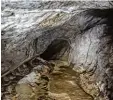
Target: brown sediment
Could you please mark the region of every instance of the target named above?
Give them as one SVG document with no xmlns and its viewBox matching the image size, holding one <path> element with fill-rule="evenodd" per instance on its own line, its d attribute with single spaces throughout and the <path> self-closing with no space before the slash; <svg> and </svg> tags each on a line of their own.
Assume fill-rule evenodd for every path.
<svg viewBox="0 0 113 100">
<path fill-rule="evenodd" d="M 60 66 L 61 61 L 57 62 L 55 67 L 53 71 L 50 76 L 49 91 L 49 95 L 54 98 L 56 99 L 54 100 L 93 100 L 92 96 L 91 96 L 88 94 L 80 87 L 79 82 L 79 74 L 77 73 L 73 70 L 72 70 L 71 66 L 67 65 L 63 65 L 61 64 Z"/>
</svg>

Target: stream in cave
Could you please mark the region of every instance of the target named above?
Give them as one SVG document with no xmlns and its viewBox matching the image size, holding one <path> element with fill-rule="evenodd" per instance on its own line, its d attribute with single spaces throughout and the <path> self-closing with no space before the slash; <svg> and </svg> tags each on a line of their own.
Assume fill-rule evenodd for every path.
<svg viewBox="0 0 113 100">
<path fill-rule="evenodd" d="M 74 71 L 72 69 L 67 62 L 58 60 L 54 61 L 51 62 L 55 63 L 55 65 L 54 70 L 50 73 L 48 77 L 49 77 L 49 81 L 45 78 L 46 79 L 42 78 L 39 80 L 37 81 L 41 81 L 38 83 L 42 83 L 38 86 L 36 84 L 33 88 L 31 85 L 25 84 L 19 84 L 21 85 L 17 86 L 16 91 L 18 95 L 19 96 L 15 99 L 12 100 L 93 100 L 93 98 L 89 95 L 83 91 L 83 89 L 79 86 L 78 82 L 79 84 L 79 75 Z M 40 99 L 38 98 L 42 95 L 44 96 L 40 98 Z"/>
<path fill-rule="evenodd" d="M 54 69 L 54 70 L 50 76 L 50 88 L 49 88 L 51 93 L 50 93 L 53 98 L 55 98 L 55 100 L 93 100 L 91 96 L 84 92 L 82 88 L 79 85 L 79 76 L 76 72 L 72 70 L 71 66 L 68 66 L 68 63 L 66 66 L 66 62 L 60 61 L 56 61 L 56 63 L 55 61 L 56 65 Z"/>
</svg>

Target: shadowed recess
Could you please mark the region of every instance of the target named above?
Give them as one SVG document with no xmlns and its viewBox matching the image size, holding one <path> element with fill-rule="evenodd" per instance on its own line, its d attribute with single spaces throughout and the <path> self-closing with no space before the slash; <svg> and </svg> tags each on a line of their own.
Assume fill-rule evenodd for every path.
<svg viewBox="0 0 113 100">
<path fill-rule="evenodd" d="M 56 60 L 61 58 L 62 56 L 63 58 L 63 54 L 64 56 L 66 52 L 70 50 L 69 49 L 70 46 L 68 41 L 63 39 L 56 39 L 52 41 L 52 42 L 47 48 L 40 56 L 42 58 L 46 60 Z"/>
</svg>

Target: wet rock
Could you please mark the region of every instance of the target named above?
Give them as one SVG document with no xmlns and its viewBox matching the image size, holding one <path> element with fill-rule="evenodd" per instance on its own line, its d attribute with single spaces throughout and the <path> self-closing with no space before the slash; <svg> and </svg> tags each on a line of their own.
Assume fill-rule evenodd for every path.
<svg viewBox="0 0 113 100">
<path fill-rule="evenodd" d="M 58 61 L 54 62 L 57 65 L 53 68 L 55 69 L 48 75 L 46 74 L 41 75 L 41 74 L 39 75 L 33 72 L 31 73 L 21 80 L 19 82 L 16 87 L 16 96 L 13 96 L 13 98 L 15 97 L 16 99 L 14 100 L 38 100 L 36 99 L 41 100 L 75 100 L 76 97 L 76 100 L 92 100 L 92 97 L 83 91 L 81 87 L 78 84 L 79 79 L 78 74 L 74 71 L 68 66 L 66 66 L 66 61 L 60 61 L 56 60 Z M 59 73 L 57 72 L 57 74 L 53 74 L 55 71 L 59 71 Z M 61 70 L 64 69 L 66 70 Z"/>
</svg>

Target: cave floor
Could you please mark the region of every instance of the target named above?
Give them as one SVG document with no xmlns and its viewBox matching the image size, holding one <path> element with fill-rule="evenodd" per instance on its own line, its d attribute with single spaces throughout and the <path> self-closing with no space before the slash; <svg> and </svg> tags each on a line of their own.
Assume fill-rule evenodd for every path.
<svg viewBox="0 0 113 100">
<path fill-rule="evenodd" d="M 65 64 L 62 63 L 64 62 L 55 62 L 57 63 L 54 69 L 54 70 L 50 76 L 50 95 L 54 98 L 56 99 L 54 100 L 92 100 L 92 98 L 81 89 L 83 88 L 80 88 L 78 82 L 79 84 L 79 74 L 78 76 L 76 72 L 71 69 L 73 68 L 71 68 Z"/>
<path fill-rule="evenodd" d="M 16 96 L 14 96 L 13 95 L 12 100 L 93 100 L 91 96 L 84 92 L 82 88 L 81 89 L 78 83 L 79 83 L 79 75 L 74 71 L 73 71 L 71 67 L 69 67 L 67 62 L 59 61 L 54 61 L 55 65 L 54 70 L 49 74 L 50 75 L 46 77 L 42 77 L 38 79 L 38 80 L 40 84 L 32 86 L 32 85 L 27 84 L 23 83 L 25 84 L 19 84 L 16 88 L 16 92 L 17 92 Z M 49 77 L 48 79 L 46 78 Z"/>
</svg>

